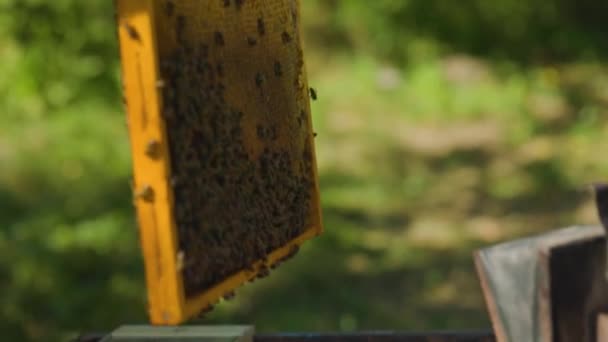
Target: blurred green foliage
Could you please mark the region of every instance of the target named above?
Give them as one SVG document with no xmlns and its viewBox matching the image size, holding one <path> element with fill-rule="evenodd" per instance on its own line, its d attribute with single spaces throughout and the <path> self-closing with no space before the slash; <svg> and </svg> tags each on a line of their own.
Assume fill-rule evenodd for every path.
<svg viewBox="0 0 608 342">
<path fill-rule="evenodd" d="M 382 0 L 366 1 L 302 0 L 310 84 L 320 93 L 313 106 L 326 234 L 305 246 L 299 257 L 279 268 L 271 278 L 243 288 L 234 302 L 222 304 L 205 323 L 253 323 L 262 331 L 477 328 L 489 326 L 469 255 L 473 247 L 566 224 L 596 222 L 589 198 L 576 188 L 608 174 L 608 162 L 597 153 L 608 148 L 605 137 L 608 132 L 608 72 L 602 63 L 608 51 L 604 16 L 608 4 L 593 0 L 497 1 Z M 60 341 L 81 330 L 107 330 L 121 324 L 145 322 L 145 291 L 133 209 L 130 200 L 130 157 L 120 91 L 120 73 L 111 0 L 0 0 L 0 203 L 0 328 L 6 341 Z"/>
<path fill-rule="evenodd" d="M 423 1 L 413 0 L 342 1 L 338 0 L 315 0 L 307 2 L 311 9 L 325 11 L 315 27 L 316 33 L 332 46 L 336 43 L 347 48 L 364 49 L 387 58 L 424 58 L 431 54 L 459 51 L 487 58 L 505 59 L 511 62 L 527 63 L 532 62 L 543 63 L 605 56 L 608 45 L 602 37 L 607 29 L 603 15 L 608 9 L 608 3 L 589 0 L 576 1 L 568 0 L 552 0 L 533 2 L 521 2 L 510 0 L 485 1 L 481 0 L 452 1 L 438 0 Z"/>
</svg>

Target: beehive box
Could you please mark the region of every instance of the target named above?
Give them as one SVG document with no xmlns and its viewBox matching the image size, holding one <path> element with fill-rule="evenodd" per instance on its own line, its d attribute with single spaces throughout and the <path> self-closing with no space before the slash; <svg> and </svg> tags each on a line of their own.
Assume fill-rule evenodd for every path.
<svg viewBox="0 0 608 342">
<path fill-rule="evenodd" d="M 234 289 L 249 280 L 266 276 L 270 269 L 296 253 L 300 244 L 322 232 L 309 94 L 300 37 L 299 0 L 116 0 L 118 32 L 121 52 L 123 86 L 134 168 L 134 195 L 146 273 L 150 319 L 153 324 L 178 324 L 211 308 L 220 298 L 232 296 Z"/>
</svg>

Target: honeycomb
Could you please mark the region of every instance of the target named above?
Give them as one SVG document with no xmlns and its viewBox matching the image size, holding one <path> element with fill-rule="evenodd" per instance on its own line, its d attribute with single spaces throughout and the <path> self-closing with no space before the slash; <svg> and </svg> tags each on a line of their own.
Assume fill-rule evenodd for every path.
<svg viewBox="0 0 608 342">
<path fill-rule="evenodd" d="M 173 212 L 177 233 L 185 297 L 191 297 L 219 283 L 227 277 L 242 270 L 251 269 L 253 264 L 300 235 L 314 224 L 319 212 L 314 202 L 316 185 L 312 132 L 309 111 L 309 97 L 304 72 L 304 62 L 299 37 L 297 1 L 225 0 L 188 1 L 162 0 L 157 2 L 155 20 L 161 80 L 157 82 L 162 94 L 162 112 L 167 136 L 171 170 L 169 182 L 173 193 Z M 266 276 L 269 269 L 264 268 L 257 275 Z"/>
</svg>

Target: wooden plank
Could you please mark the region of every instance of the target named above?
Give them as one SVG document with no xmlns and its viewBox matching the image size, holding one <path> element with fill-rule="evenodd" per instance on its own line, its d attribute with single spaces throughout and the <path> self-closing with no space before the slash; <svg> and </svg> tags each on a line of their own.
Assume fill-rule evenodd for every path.
<svg viewBox="0 0 608 342">
<path fill-rule="evenodd" d="M 151 322 L 179 322 L 185 318 L 181 308 L 183 300 L 177 283 L 175 223 L 172 219 L 171 209 L 172 195 L 166 181 L 170 174 L 168 158 L 149 158 L 146 152 L 146 145 L 152 141 L 160 142 L 159 153 L 164 156 L 168 153 L 166 145 L 167 140 L 163 122 L 159 110 L 162 101 L 160 91 L 155 85 L 159 78 L 155 26 L 153 15 L 154 0 L 120 0 L 116 2 L 118 32 L 122 67 L 122 79 L 134 170 L 133 189 L 143 255 L 145 262 L 146 281 L 148 290 L 148 309 Z"/>
<path fill-rule="evenodd" d="M 530 341 L 565 341 L 590 342 L 596 340 L 596 315 L 599 310 L 608 306 L 608 289 L 605 277 L 605 240 L 603 228 L 598 226 L 579 226 L 558 230 L 525 239 L 513 241 L 477 251 L 475 255 L 478 273 L 482 282 L 482 287 L 494 327 L 497 327 L 497 341 L 525 340 Z"/>
<path fill-rule="evenodd" d="M 596 341 L 596 316 L 599 311 L 608 307 L 608 288 L 605 277 L 605 256 L 606 246 L 604 236 L 602 235 L 595 238 L 570 244 L 562 245 L 551 249 L 549 262 L 550 272 L 550 294 L 552 321 L 555 341 L 587 341 L 592 342 Z"/>
<path fill-rule="evenodd" d="M 490 285 L 487 273 L 485 271 L 482 259 L 484 258 L 478 250 L 474 254 L 474 262 L 482 290 L 484 298 L 491 321 L 496 340 L 500 342 L 508 341 L 503 322 L 500 318 L 500 314 L 498 310 L 498 304 L 494 295 L 492 295 L 492 289 Z"/>
<path fill-rule="evenodd" d="M 442 332 L 433 332 L 419 333 L 395 331 L 366 331 L 355 333 L 287 333 L 265 334 L 255 334 L 253 342 L 492 342 L 496 341 L 491 331 L 464 331 Z M 83 334 L 72 342 L 98 342 L 106 335 L 99 333 L 94 334 Z"/>
<path fill-rule="evenodd" d="M 100 342 L 150 342 L 154 341 L 159 342 L 184 342 L 188 341 L 195 342 L 253 342 L 254 327 L 243 325 L 226 325 L 204 326 L 185 326 L 175 327 L 139 325 L 122 326 L 101 339 Z"/>
<path fill-rule="evenodd" d="M 485 331 L 483 332 L 460 332 L 456 331 L 450 332 L 439 332 L 413 333 L 394 331 L 384 331 L 380 332 L 333 333 L 304 333 L 255 335 L 254 342 L 491 342 L 495 341 L 493 333 Z"/>
</svg>

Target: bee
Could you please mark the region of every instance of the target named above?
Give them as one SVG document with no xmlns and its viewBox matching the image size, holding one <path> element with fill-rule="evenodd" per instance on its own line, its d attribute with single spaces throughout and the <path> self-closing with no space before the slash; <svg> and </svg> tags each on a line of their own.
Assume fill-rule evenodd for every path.
<svg viewBox="0 0 608 342">
<path fill-rule="evenodd" d="M 258 125 L 257 128 L 257 134 L 258 138 L 263 139 L 265 138 L 265 130 L 263 126 L 262 125 Z"/>
<path fill-rule="evenodd" d="M 225 43 L 223 35 L 221 32 L 216 31 L 214 34 L 214 40 L 216 44 L 216 45 L 220 46 L 224 46 Z"/>
<path fill-rule="evenodd" d="M 223 77 L 224 75 L 224 68 L 222 63 L 220 62 L 216 65 L 216 69 L 218 76 Z"/>
<path fill-rule="evenodd" d="M 171 1 L 167 1 L 165 7 L 166 15 L 170 17 L 173 15 L 175 7 L 173 2 Z"/>
<path fill-rule="evenodd" d="M 147 202 L 152 202 L 154 198 L 154 192 L 152 188 L 148 185 L 147 185 L 142 188 L 141 189 L 136 191 L 134 195 L 135 199 L 139 199 L 140 198 Z"/>
<path fill-rule="evenodd" d="M 235 291 L 231 291 L 224 294 L 223 299 L 227 301 L 233 299 L 235 296 Z"/>
<path fill-rule="evenodd" d="M 184 29 L 186 24 L 186 17 L 183 15 L 179 15 L 177 19 L 177 23 L 178 29 Z"/>
<path fill-rule="evenodd" d="M 217 174 L 215 178 L 216 178 L 216 183 L 221 187 L 223 187 L 225 185 L 226 181 L 225 177 L 223 175 Z"/>
<path fill-rule="evenodd" d="M 291 14 L 292 20 L 294 25 L 296 25 L 298 20 L 298 15 L 297 11 L 293 8 L 292 7 Z"/>
<path fill-rule="evenodd" d="M 257 72 L 255 78 L 255 82 L 258 87 L 261 87 L 264 82 L 264 76 L 259 72 Z"/>
<path fill-rule="evenodd" d="M 272 126 L 270 130 L 270 139 L 274 141 L 277 140 L 278 137 L 277 128 L 276 126 Z"/>
<path fill-rule="evenodd" d="M 136 41 L 141 42 L 141 40 L 140 36 L 138 32 L 133 26 L 129 24 L 125 24 L 124 27 L 127 32 L 127 33 L 131 39 Z"/>
<path fill-rule="evenodd" d="M 277 60 L 274 64 L 274 70 L 275 76 L 279 77 L 283 75 L 281 63 L 278 61 Z"/>
<path fill-rule="evenodd" d="M 202 310 L 199 315 L 199 318 L 204 318 L 206 314 L 210 312 L 214 309 L 214 305 L 210 304 Z"/>
<path fill-rule="evenodd" d="M 180 250 L 177 254 L 177 258 L 176 259 L 177 263 L 177 267 L 176 265 L 178 271 L 182 271 L 184 269 L 185 265 L 185 252 Z"/>
<path fill-rule="evenodd" d="M 181 42 L 183 39 L 184 29 L 185 31 L 186 20 L 185 16 L 181 15 L 177 17 L 177 23 L 176 32 L 177 40 Z"/>
<path fill-rule="evenodd" d="M 265 29 L 265 24 L 263 18 L 258 18 L 257 23 L 257 28 L 259 35 L 263 36 L 264 35 L 266 30 Z"/>
<path fill-rule="evenodd" d="M 315 89 L 311 87 L 312 88 L 309 88 L 310 95 L 312 100 L 315 101 L 317 100 L 317 93 Z"/>
<path fill-rule="evenodd" d="M 283 43 L 285 44 L 289 43 L 292 39 L 290 35 L 285 31 L 284 31 L 281 36 L 282 40 Z"/>
<path fill-rule="evenodd" d="M 241 132 L 240 127 L 236 126 L 238 127 L 232 127 L 230 131 L 230 134 L 231 138 L 235 140 L 240 136 Z M 238 155 L 238 152 L 236 152 L 234 153 Z"/>
<path fill-rule="evenodd" d="M 153 158 L 157 158 L 159 154 L 160 148 L 160 144 L 157 140 L 151 139 L 147 144 L 145 148 L 145 153 L 148 157 Z"/>
<path fill-rule="evenodd" d="M 209 52 L 209 47 L 207 44 L 201 43 L 203 44 L 200 44 L 199 48 L 201 56 L 203 59 L 208 58 Z"/>
<path fill-rule="evenodd" d="M 261 279 L 266 277 L 269 276 L 270 272 L 267 266 L 265 265 L 263 265 L 259 268 L 257 278 Z"/>
</svg>

